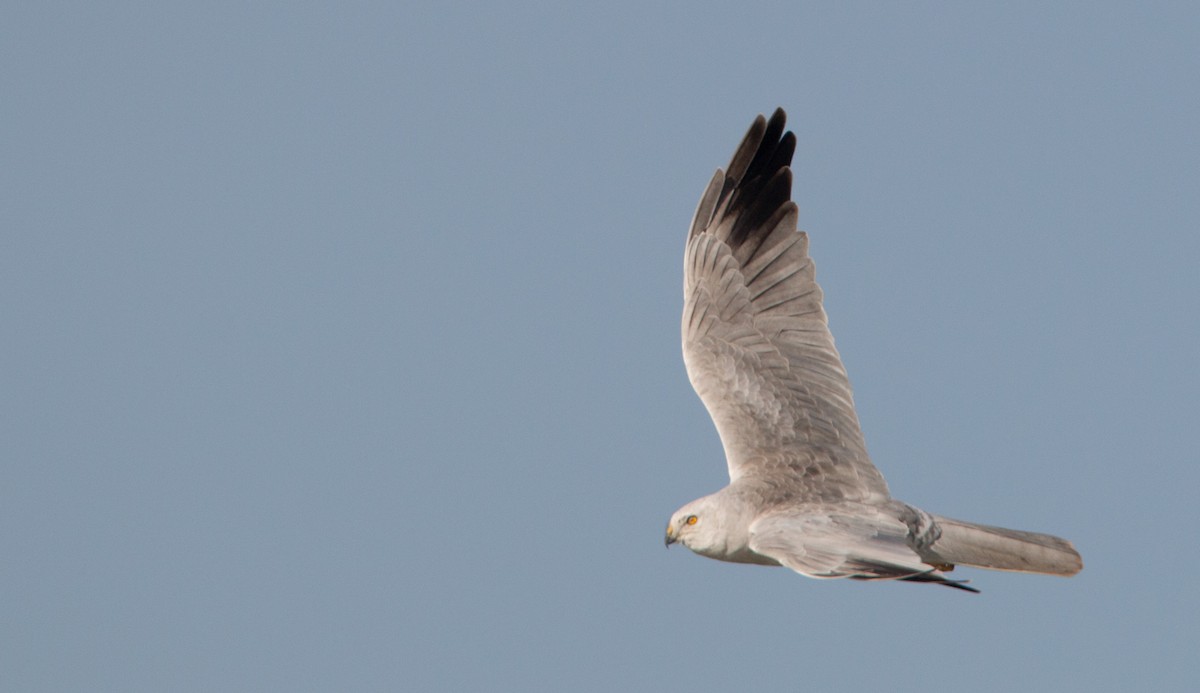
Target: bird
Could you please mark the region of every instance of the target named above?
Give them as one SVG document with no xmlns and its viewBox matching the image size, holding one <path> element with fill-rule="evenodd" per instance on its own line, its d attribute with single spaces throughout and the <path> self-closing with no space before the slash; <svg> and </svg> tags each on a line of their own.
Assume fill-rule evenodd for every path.
<svg viewBox="0 0 1200 693">
<path fill-rule="evenodd" d="M 958 565 L 1004 571 L 1070 576 L 1082 570 L 1082 558 L 1069 541 L 1052 535 L 979 524 L 932 514 L 893 498 L 884 479 L 869 457 L 855 408 L 849 378 L 832 338 L 808 246 L 808 234 L 798 230 L 798 208 L 792 200 L 791 162 L 797 142 L 780 107 L 768 119 L 758 114 L 725 169 L 716 171 L 700 199 L 689 228 L 684 257 L 684 305 L 681 327 L 684 360 L 689 380 L 711 416 L 724 449 L 730 482 L 718 491 L 685 504 L 671 515 L 666 531 L 665 545 L 679 544 L 704 557 L 731 562 L 785 567 L 810 578 L 902 581 L 936 584 L 976 593 L 980 590 L 946 575 Z"/>
</svg>

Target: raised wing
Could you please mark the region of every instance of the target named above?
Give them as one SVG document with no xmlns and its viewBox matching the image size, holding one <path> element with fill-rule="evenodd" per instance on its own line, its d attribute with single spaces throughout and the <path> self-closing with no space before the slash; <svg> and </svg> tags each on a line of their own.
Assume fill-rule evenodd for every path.
<svg viewBox="0 0 1200 693">
<path fill-rule="evenodd" d="M 794 134 L 784 133 L 785 113 L 777 109 L 768 123 L 760 114 L 735 153 L 726 173 L 718 169 L 699 204 L 691 226 L 685 254 L 685 302 L 682 324 L 684 358 L 691 383 L 706 406 L 723 440 L 731 481 L 747 475 L 771 478 L 785 496 L 835 500 L 888 497 L 887 485 L 869 459 L 854 407 L 849 382 L 829 331 L 804 233 L 797 231 L 797 207 L 790 199 L 792 178 L 789 166 L 795 146 Z"/>
</svg>

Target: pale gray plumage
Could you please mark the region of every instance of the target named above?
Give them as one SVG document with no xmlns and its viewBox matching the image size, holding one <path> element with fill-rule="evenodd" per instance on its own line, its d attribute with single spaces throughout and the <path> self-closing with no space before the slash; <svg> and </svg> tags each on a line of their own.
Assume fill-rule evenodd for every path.
<svg viewBox="0 0 1200 693">
<path fill-rule="evenodd" d="M 797 231 L 797 207 L 790 199 L 795 136 L 784 129 L 786 115 L 778 108 L 770 119 L 757 117 L 724 172 L 718 169 L 700 200 L 689 231 L 686 249 L 682 330 L 684 358 L 691 383 L 709 411 L 723 442 L 731 482 L 724 489 L 681 507 L 667 527 L 667 545 L 678 541 L 701 555 L 728 561 L 786 566 L 802 574 L 817 578 L 894 579 L 936 583 L 977 591 L 943 575 L 957 564 L 1001 570 L 1071 575 L 1083 568 L 1080 557 L 1068 541 L 1052 536 L 974 524 L 932 515 L 891 498 L 885 481 L 870 460 L 854 407 L 850 384 L 828 327 L 805 233 Z"/>
</svg>

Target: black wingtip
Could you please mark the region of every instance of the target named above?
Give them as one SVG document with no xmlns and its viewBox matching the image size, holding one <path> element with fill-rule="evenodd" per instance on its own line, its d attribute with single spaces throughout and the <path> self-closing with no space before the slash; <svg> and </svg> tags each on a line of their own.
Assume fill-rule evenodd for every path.
<svg viewBox="0 0 1200 693">
<path fill-rule="evenodd" d="M 736 151 L 727 172 L 726 189 L 722 191 L 721 198 L 725 200 L 724 215 L 736 219 L 728 240 L 735 249 L 755 235 L 771 232 L 762 225 L 776 210 L 790 201 L 792 181 L 789 168 L 796 148 L 796 137 L 791 131 L 785 131 L 786 115 L 782 108 L 777 108 L 768 120 L 758 115 Z"/>
<path fill-rule="evenodd" d="M 946 581 L 938 583 L 946 586 L 955 588 L 975 594 L 981 594 L 981 590 L 975 588 L 967 585 L 966 581 L 946 580 Z"/>
<path fill-rule="evenodd" d="M 903 581 L 930 583 L 946 586 L 977 594 L 982 593 L 979 589 L 969 586 L 967 580 L 952 580 L 940 575 L 934 574 L 931 572 L 918 574 L 900 578 L 899 579 Z"/>
</svg>

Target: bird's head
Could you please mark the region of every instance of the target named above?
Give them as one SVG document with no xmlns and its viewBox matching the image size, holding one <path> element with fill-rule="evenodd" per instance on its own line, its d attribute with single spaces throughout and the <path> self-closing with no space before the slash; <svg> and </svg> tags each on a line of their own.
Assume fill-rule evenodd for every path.
<svg viewBox="0 0 1200 693">
<path fill-rule="evenodd" d="M 669 546 L 675 543 L 680 543 L 693 551 L 703 554 L 723 543 L 722 518 L 710 496 L 690 502 L 679 509 L 671 517 L 666 530 L 665 544 Z"/>
</svg>

